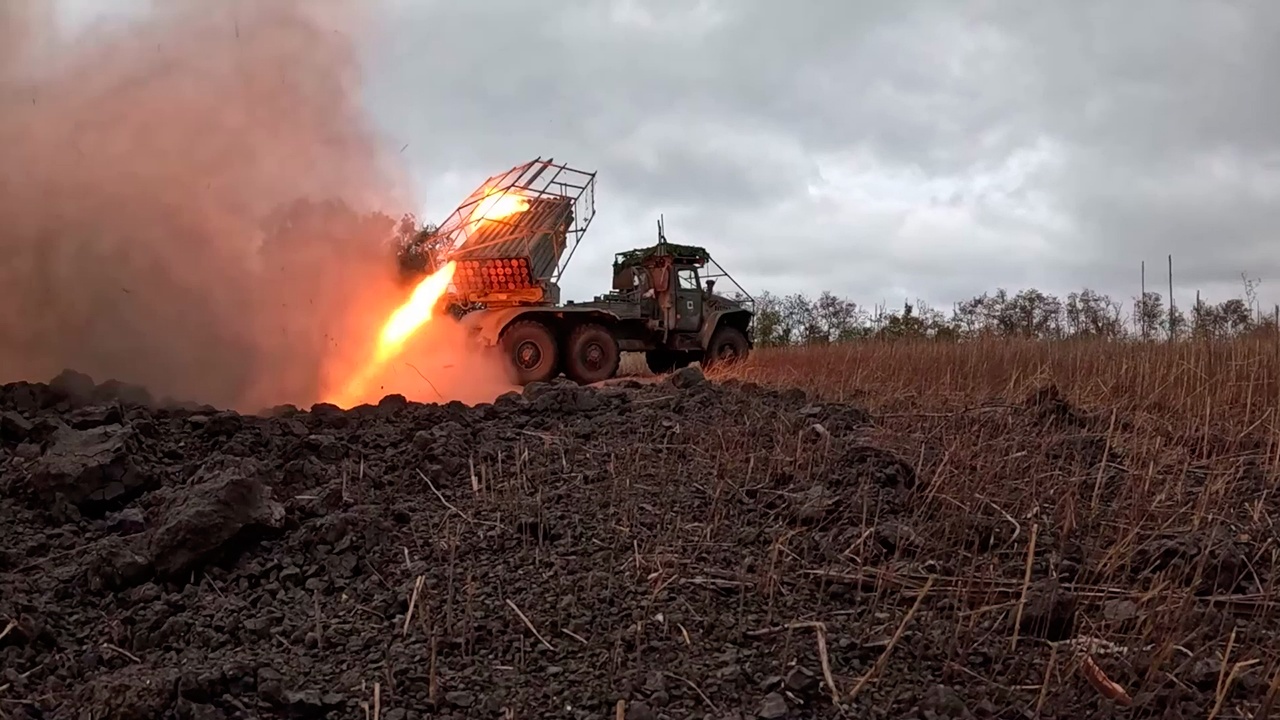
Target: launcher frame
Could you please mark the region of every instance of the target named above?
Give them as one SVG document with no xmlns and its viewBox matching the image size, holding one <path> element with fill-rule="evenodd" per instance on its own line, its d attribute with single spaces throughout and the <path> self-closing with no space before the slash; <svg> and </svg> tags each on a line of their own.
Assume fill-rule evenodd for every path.
<svg viewBox="0 0 1280 720">
<path fill-rule="evenodd" d="M 490 306 L 559 302 L 559 280 L 595 216 L 595 173 L 578 170 L 549 159 L 538 158 L 486 179 L 438 228 L 431 239 L 431 252 L 436 268 L 449 260 L 457 263 L 450 293 L 457 304 Z M 511 202 L 527 202 L 527 209 L 504 217 L 487 217 L 496 208 Z"/>
</svg>

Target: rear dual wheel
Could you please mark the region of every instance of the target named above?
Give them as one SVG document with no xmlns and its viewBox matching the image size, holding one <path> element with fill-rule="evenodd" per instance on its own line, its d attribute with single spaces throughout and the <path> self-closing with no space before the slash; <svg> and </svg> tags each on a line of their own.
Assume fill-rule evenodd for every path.
<svg viewBox="0 0 1280 720">
<path fill-rule="evenodd" d="M 564 370 L 569 378 L 581 384 L 591 384 L 604 381 L 615 376 L 620 364 L 620 351 L 616 338 L 606 327 L 596 323 L 587 323 L 574 327 L 570 333 L 565 345 Z"/>
<path fill-rule="evenodd" d="M 506 357 L 515 383 L 522 386 L 537 382 L 547 382 L 554 378 L 562 369 L 569 378 L 581 384 L 591 384 L 615 377 L 620 363 L 620 352 L 616 338 L 608 329 L 596 322 L 575 326 L 570 332 L 563 346 L 563 353 L 551 328 L 535 319 L 514 322 L 501 335 L 501 347 Z"/>
<path fill-rule="evenodd" d="M 521 387 L 532 383 L 550 381 L 558 372 L 559 353 L 555 337 L 551 330 L 543 323 L 531 320 L 515 322 L 503 331 L 501 338 L 501 347 L 507 358 L 513 381 Z"/>
</svg>

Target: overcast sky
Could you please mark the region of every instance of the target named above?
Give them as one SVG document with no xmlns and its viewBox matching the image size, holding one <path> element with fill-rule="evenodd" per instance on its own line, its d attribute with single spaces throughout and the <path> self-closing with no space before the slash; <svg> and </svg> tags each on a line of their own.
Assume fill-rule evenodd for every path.
<svg viewBox="0 0 1280 720">
<path fill-rule="evenodd" d="M 1198 288 L 1216 299 L 1240 293 L 1242 272 L 1261 280 L 1264 301 L 1280 301 L 1280 248 L 1273 236 L 1280 220 L 1280 2 L 1239 0 L 862 0 L 558 0 L 554 2 L 401 0 L 385 3 L 376 40 L 368 50 L 368 103 L 418 181 L 422 215 L 439 222 L 484 178 L 540 155 L 598 172 L 597 216 L 563 282 L 566 297 L 583 299 L 607 289 L 611 253 L 654 241 L 658 213 L 665 213 L 669 240 L 704 245 L 748 290 L 780 293 L 832 291 L 865 304 L 919 297 L 942 305 L 994 288 L 1038 287 L 1061 294 L 1087 285 L 1127 298 L 1138 292 L 1140 262 L 1147 260 L 1149 288 L 1164 288 L 1166 255 L 1172 252 L 1179 304 L 1189 306 Z"/>
</svg>

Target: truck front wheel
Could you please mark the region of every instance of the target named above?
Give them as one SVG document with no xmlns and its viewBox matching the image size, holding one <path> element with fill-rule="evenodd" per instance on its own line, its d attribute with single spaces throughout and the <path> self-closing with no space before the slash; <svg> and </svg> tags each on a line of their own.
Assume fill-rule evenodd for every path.
<svg viewBox="0 0 1280 720">
<path fill-rule="evenodd" d="M 573 329 L 566 344 L 565 371 L 569 378 L 581 384 L 592 384 L 612 378 L 616 375 L 620 362 L 620 352 L 617 341 L 611 332 L 603 326 L 595 323 L 586 323 Z"/>
<path fill-rule="evenodd" d="M 501 346 L 507 359 L 516 383 L 522 386 L 535 382 L 548 382 L 557 374 L 558 351 L 554 335 L 546 325 L 536 321 L 526 320 L 513 323 L 501 335 Z"/>
<path fill-rule="evenodd" d="M 722 326 L 713 335 L 701 364 L 706 368 L 731 366 L 746 360 L 749 353 L 749 346 L 746 336 L 739 330 L 730 326 Z"/>
</svg>

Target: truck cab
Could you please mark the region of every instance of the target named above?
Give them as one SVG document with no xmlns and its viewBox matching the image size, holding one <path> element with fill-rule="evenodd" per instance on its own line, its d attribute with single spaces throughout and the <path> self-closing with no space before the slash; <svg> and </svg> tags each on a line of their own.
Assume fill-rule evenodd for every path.
<svg viewBox="0 0 1280 720">
<path fill-rule="evenodd" d="M 703 297 L 698 274 L 700 262 L 696 256 L 689 254 L 674 254 L 663 252 L 661 246 L 618 254 L 615 260 L 615 289 L 625 298 L 638 302 L 641 307 L 640 315 L 646 320 L 652 330 L 662 332 L 694 332 L 701 326 Z"/>
<path fill-rule="evenodd" d="M 751 313 L 741 302 L 714 293 L 715 278 L 703 278 L 704 273 L 712 262 L 706 250 L 700 247 L 670 243 L 661 236 L 657 245 L 617 254 L 614 263 L 614 289 L 619 296 L 638 305 L 638 314 L 658 341 L 645 348 L 648 364 L 653 372 L 665 372 L 700 360 L 707 365 L 715 361 L 731 361 L 745 356 L 751 347 L 750 330 Z"/>
</svg>

